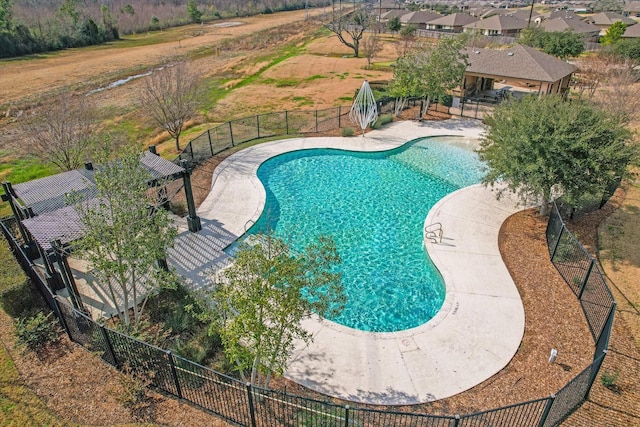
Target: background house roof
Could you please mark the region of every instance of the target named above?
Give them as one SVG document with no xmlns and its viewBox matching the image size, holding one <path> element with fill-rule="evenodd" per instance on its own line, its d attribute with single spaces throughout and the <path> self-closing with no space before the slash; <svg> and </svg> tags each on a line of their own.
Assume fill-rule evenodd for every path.
<svg viewBox="0 0 640 427">
<path fill-rule="evenodd" d="M 600 29 L 594 25 L 575 18 L 559 16 L 555 18 L 543 21 L 540 26 L 549 32 L 561 32 L 567 30 L 571 30 L 579 34 L 595 33 L 594 34 L 599 33 Z"/>
<path fill-rule="evenodd" d="M 632 13 L 640 12 L 640 1 L 630 1 L 632 2 L 627 2 L 624 6 L 623 11 L 626 12 Z"/>
<path fill-rule="evenodd" d="M 555 82 L 569 75 L 575 71 L 576 67 L 550 55 L 546 54 L 528 46 L 517 45 L 511 48 L 498 50 L 492 49 L 469 48 L 466 51 L 470 65 L 466 69 L 466 73 L 478 74 L 547 82 Z"/>
<path fill-rule="evenodd" d="M 475 22 L 479 20 L 479 19 L 465 13 L 455 13 L 435 19 L 429 22 L 430 25 L 437 25 L 454 27 L 457 26 L 461 26 Z"/>
<path fill-rule="evenodd" d="M 465 25 L 464 28 L 469 28 L 485 30 L 497 30 L 501 31 L 508 30 L 519 30 L 527 27 L 527 22 L 508 15 L 496 15 Z"/>
<path fill-rule="evenodd" d="M 624 38 L 636 38 L 640 37 L 640 24 L 629 25 L 625 30 L 625 33 L 621 36 Z"/>
<path fill-rule="evenodd" d="M 600 12 L 589 17 L 586 21 L 594 24 L 595 25 L 605 26 L 609 26 L 617 22 L 622 22 L 628 25 L 632 25 L 636 23 L 636 21 L 628 17 L 626 17 L 616 12 Z"/>
<path fill-rule="evenodd" d="M 423 24 L 442 17 L 442 15 L 435 13 L 423 11 L 416 11 L 414 12 L 410 12 L 405 14 L 400 17 L 401 22 L 404 24 Z"/>
</svg>

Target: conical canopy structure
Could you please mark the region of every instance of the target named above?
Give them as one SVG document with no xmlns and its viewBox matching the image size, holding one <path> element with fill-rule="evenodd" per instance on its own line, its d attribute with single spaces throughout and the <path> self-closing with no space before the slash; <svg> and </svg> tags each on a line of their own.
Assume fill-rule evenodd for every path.
<svg viewBox="0 0 640 427">
<path fill-rule="evenodd" d="M 349 113 L 349 117 L 352 122 L 357 124 L 361 127 L 363 136 L 366 128 L 370 123 L 374 123 L 378 117 L 378 112 L 376 102 L 367 80 L 365 80 L 362 85 L 356 97 Z"/>
</svg>

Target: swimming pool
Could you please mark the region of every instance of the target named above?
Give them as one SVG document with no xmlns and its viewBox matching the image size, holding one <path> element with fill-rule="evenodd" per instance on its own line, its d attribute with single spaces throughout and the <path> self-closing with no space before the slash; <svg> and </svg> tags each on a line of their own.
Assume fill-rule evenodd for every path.
<svg viewBox="0 0 640 427">
<path fill-rule="evenodd" d="M 429 209 L 444 196 L 460 188 L 479 182 L 482 176 L 481 165 L 472 149 L 472 143 L 461 137 L 438 137 L 413 140 L 396 149 L 382 152 L 352 152 L 333 149 L 314 149 L 289 152 L 267 160 L 258 168 L 258 177 L 266 189 L 266 204 L 261 216 L 248 233 L 254 234 L 271 229 L 275 235 L 282 237 L 296 249 L 301 249 L 319 235 L 332 235 L 342 259 L 341 269 L 347 298 L 346 307 L 340 315 L 329 320 L 354 329 L 375 332 L 394 332 L 416 327 L 430 320 L 439 310 L 444 300 L 445 285 L 422 246 L 422 226 Z"/>
</svg>

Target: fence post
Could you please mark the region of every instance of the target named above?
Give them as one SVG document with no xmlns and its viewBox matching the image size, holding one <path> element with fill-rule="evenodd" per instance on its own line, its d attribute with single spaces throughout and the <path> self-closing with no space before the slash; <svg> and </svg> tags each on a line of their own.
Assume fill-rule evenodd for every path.
<svg viewBox="0 0 640 427">
<path fill-rule="evenodd" d="M 257 131 L 257 137 L 260 138 L 260 128 L 259 115 L 256 115 Z"/>
<path fill-rule="evenodd" d="M 249 410 L 251 422 L 251 427 L 256 427 L 256 422 L 254 406 L 252 392 L 252 387 L 251 385 L 248 381 L 246 384 L 247 395 L 248 395 Z"/>
<path fill-rule="evenodd" d="M 180 399 L 183 399 L 183 397 L 180 384 L 179 379 L 175 365 L 174 359 L 173 355 L 171 351 L 167 351 L 167 355 L 171 370 L 174 380 L 177 394 Z"/>
<path fill-rule="evenodd" d="M 595 366 L 591 374 L 589 379 L 589 383 L 586 392 L 585 390 L 584 400 L 588 400 L 590 391 L 602 365 L 608 350 L 603 350 L 601 357 L 593 362 Z"/>
<path fill-rule="evenodd" d="M 460 422 L 461 417 L 460 416 L 459 414 L 455 414 L 454 419 L 454 427 L 458 427 Z"/>
<path fill-rule="evenodd" d="M 551 394 L 548 399 L 544 409 L 539 423 L 537 427 L 543 427 L 550 412 L 550 410 L 556 397 L 556 395 L 555 394 Z"/>
<path fill-rule="evenodd" d="M 316 108 L 315 113 L 315 131 L 317 134 L 318 130 L 318 111 Z"/>
<path fill-rule="evenodd" d="M 345 427 L 348 427 L 349 425 L 349 411 L 350 407 L 349 405 L 345 405 Z"/>
<path fill-rule="evenodd" d="M 210 132 L 210 128 L 209 130 L 208 128 L 207 133 L 210 149 L 210 151 L 212 156 L 214 155 L 212 142 Z"/>
<path fill-rule="evenodd" d="M 234 147 L 234 141 L 232 127 L 231 121 L 228 122 L 229 128 L 229 130 L 231 142 L 232 147 Z"/>
<path fill-rule="evenodd" d="M 193 141 L 192 141 L 188 143 L 189 149 L 190 149 L 191 161 L 194 162 L 194 159 L 193 144 L 194 146 Z"/>
<path fill-rule="evenodd" d="M 562 227 L 558 236 L 558 238 L 555 244 L 550 258 L 551 262 L 553 262 L 554 257 L 563 233 L 565 228 L 563 224 Z"/>
<path fill-rule="evenodd" d="M 341 106 L 338 106 L 338 128 L 341 128 Z"/>
<path fill-rule="evenodd" d="M 285 120 L 286 132 L 287 136 L 289 134 L 288 117 L 288 110 L 285 110 Z"/>
<path fill-rule="evenodd" d="M 581 285 L 581 287 L 578 294 L 578 300 L 581 300 L 584 291 L 586 287 L 586 285 L 591 274 L 593 267 L 595 263 L 593 259 L 591 259 L 590 264 L 584 279 Z"/>
<path fill-rule="evenodd" d="M 476 102 L 475 117 L 473 118 L 477 119 L 478 117 L 479 103 L 480 101 L 478 100 L 480 99 L 476 100 Z"/>
<path fill-rule="evenodd" d="M 106 344 L 108 350 L 114 362 L 114 367 L 119 367 L 119 363 L 116 357 L 116 355 L 109 337 L 106 331 L 106 329 L 104 325 L 99 325 L 100 327 L 101 332 Z"/>
<path fill-rule="evenodd" d="M 51 299 L 53 300 L 54 305 L 54 309 L 58 317 L 63 328 L 67 334 L 70 340 L 73 341 L 68 325 L 60 308 L 57 300 L 55 296 L 54 295 Z"/>
<path fill-rule="evenodd" d="M 610 337 L 612 329 L 614 317 L 615 312 L 617 304 L 614 299 L 612 304 L 604 326 L 601 331 L 596 342 L 596 351 L 601 348 L 604 353 L 608 347 L 608 341 Z M 597 351 L 594 357 L 594 361 L 598 356 Z M 604 344 L 601 340 L 605 340 Z"/>
</svg>

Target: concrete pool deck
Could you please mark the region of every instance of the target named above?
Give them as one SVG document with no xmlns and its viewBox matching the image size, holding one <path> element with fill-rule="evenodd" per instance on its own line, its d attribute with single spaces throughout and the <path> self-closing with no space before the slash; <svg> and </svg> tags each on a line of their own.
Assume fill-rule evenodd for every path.
<svg viewBox="0 0 640 427">
<path fill-rule="evenodd" d="M 419 327 L 395 333 L 374 333 L 359 331 L 313 317 L 304 321 L 304 327 L 314 334 L 314 342 L 308 346 L 298 345 L 285 376 L 300 384 L 325 394 L 356 402 L 389 405 L 414 404 L 448 397 L 470 388 L 489 378 L 507 365 L 519 347 L 524 331 L 524 311 L 519 294 L 501 258 L 498 247 L 498 233 L 502 223 L 508 216 L 520 209 L 513 198 L 503 197 L 499 202 L 489 189 L 476 185 L 454 192 L 437 203 L 426 215 L 425 225 L 440 222 L 445 233 L 441 243 L 426 243 L 427 251 L 446 282 L 446 298 L 442 309 L 433 319 Z M 483 130 L 478 121 L 452 119 L 438 122 L 397 122 L 365 136 L 302 138 L 274 141 L 244 149 L 224 160 L 215 170 L 210 194 L 198 209 L 198 214 L 203 220 L 205 237 L 209 234 L 211 244 L 218 248 L 240 236 L 260 215 L 264 207 L 266 194 L 256 175 L 259 164 L 271 157 L 289 151 L 310 148 L 335 148 L 363 151 L 387 150 L 419 137 L 439 135 L 459 135 L 477 139 Z M 207 233 L 207 226 L 212 224 L 216 231 Z M 194 235 L 193 241 L 204 237 Z"/>
</svg>

